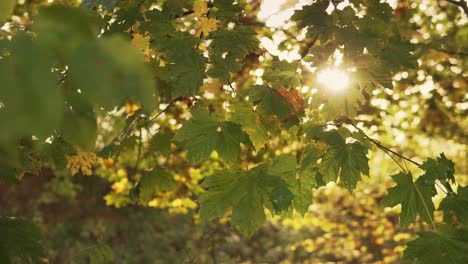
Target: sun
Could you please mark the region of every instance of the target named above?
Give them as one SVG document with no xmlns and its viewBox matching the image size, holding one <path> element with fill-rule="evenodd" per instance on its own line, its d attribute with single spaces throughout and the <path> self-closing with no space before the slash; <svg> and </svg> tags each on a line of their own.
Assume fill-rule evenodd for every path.
<svg viewBox="0 0 468 264">
<path fill-rule="evenodd" d="M 324 85 L 329 89 L 335 91 L 343 91 L 348 87 L 349 83 L 349 78 L 346 72 L 336 69 L 325 69 L 323 70 L 318 72 L 318 76 L 317 77 L 319 82 Z"/>
</svg>

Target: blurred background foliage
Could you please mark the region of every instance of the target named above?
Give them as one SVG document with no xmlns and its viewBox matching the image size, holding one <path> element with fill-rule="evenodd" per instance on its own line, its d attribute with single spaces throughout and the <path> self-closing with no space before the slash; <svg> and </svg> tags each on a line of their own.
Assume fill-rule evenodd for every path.
<svg viewBox="0 0 468 264">
<path fill-rule="evenodd" d="M 305 217 L 293 215 L 270 216 L 267 224 L 250 238 L 246 238 L 228 224 L 229 220 L 224 218 L 206 223 L 198 221 L 196 197 L 204 191 L 200 184 L 203 179 L 226 166 L 215 152 L 199 165 L 191 166 L 183 156 L 181 149 L 170 143 L 175 132 L 187 117 L 188 110 L 199 98 L 193 97 L 165 104 L 173 106 L 157 117 L 158 125 L 150 127 L 146 121 L 136 118 L 140 106 L 130 101 L 112 113 L 96 110 L 97 128 L 96 149 L 100 150 L 99 158 L 88 152 L 67 152 L 69 160 L 62 160 L 62 168 L 49 169 L 43 164 L 37 165 L 38 175 L 24 174 L 20 184 L 0 184 L 0 215 L 32 219 L 44 232 L 49 263 L 88 263 L 102 258 L 114 263 L 401 263 L 401 256 L 407 242 L 414 238 L 415 232 L 430 229 L 422 222 L 403 230 L 398 224 L 399 208 L 382 208 L 381 199 L 392 184 L 389 175 L 397 173 L 400 168 L 382 152 L 374 151 L 370 157 L 370 178 L 363 181 L 352 194 L 343 188 L 331 183 L 313 192 L 313 203 Z M 467 53 L 468 39 L 467 14 L 449 1 L 429 0 L 409 1 L 390 1 L 402 35 L 417 47 L 415 51 L 419 67 L 398 72 L 388 81 L 393 83 L 393 90 L 375 85 L 369 100 L 359 107 L 357 114 L 358 127 L 363 128 L 369 136 L 419 162 L 443 152 L 455 162 L 457 180 L 462 187 L 468 184 L 467 152 L 468 134 Z M 288 0 L 283 2 L 247 0 L 242 2 L 249 14 L 244 19 L 261 34 L 261 53 L 269 53 L 287 58 L 308 48 L 306 42 L 297 40 L 296 32 L 284 20 L 307 1 Z M 17 5 L 8 30 L 0 29 L 0 37 L 31 28 L 32 19 L 40 6 L 60 3 L 69 6 L 79 6 L 82 1 L 66 0 L 20 0 Z M 293 130 L 276 131 L 278 137 L 268 142 L 268 148 L 246 154 L 248 162 L 252 164 L 284 154 L 296 153 L 302 146 Z M 231 98 L 225 83 L 213 80 L 203 83 L 201 96 L 214 111 Z M 261 62 L 256 54 L 247 56 L 236 77 L 238 88 L 244 82 L 254 82 L 262 78 L 255 69 Z M 133 44 L 145 53 L 149 43 L 142 36 L 132 35 Z M 314 93 L 310 86 L 299 90 L 300 96 L 307 97 Z M 305 108 L 307 117 L 315 117 L 316 108 Z M 434 201 L 437 205 L 444 195 L 439 189 Z M 111 15 L 102 5 L 99 9 L 109 20 Z M 304 73 L 304 84 L 314 78 Z M 435 221 L 442 222 L 442 214 L 436 214 Z M 121 140 L 119 145 L 111 145 L 116 137 Z M 111 7 L 119 1 L 108 1 Z M 139 1 L 145 4 L 159 1 Z M 72 171 L 81 171 L 73 177 Z M 296 105 L 305 104 L 296 100 Z"/>
</svg>

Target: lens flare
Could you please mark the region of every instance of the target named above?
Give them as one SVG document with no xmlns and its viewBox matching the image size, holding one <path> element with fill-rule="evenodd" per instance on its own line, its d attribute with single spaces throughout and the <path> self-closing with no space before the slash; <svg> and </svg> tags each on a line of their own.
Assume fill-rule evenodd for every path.
<svg viewBox="0 0 468 264">
<path fill-rule="evenodd" d="M 343 91 L 348 87 L 349 81 L 348 75 L 344 72 L 336 69 L 326 69 L 319 72 L 317 78 L 318 76 L 318 81 L 324 85 L 329 89 L 335 91 Z"/>
</svg>

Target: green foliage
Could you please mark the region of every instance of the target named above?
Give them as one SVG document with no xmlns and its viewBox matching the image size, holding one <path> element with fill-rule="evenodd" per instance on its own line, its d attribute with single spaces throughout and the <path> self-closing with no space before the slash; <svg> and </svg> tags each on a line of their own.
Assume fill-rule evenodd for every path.
<svg viewBox="0 0 468 264">
<path fill-rule="evenodd" d="M 188 151 L 187 158 L 192 162 L 197 162 L 208 158 L 213 150 L 216 150 L 220 156 L 227 161 L 234 162 L 239 159 L 241 149 L 240 144 L 251 145 L 248 135 L 242 131 L 240 126 L 232 122 L 219 120 L 214 113 L 211 113 L 207 110 L 198 108 L 191 111 L 192 119 L 185 123 L 183 127 L 177 131 L 173 140 L 181 144 Z"/>
<path fill-rule="evenodd" d="M 42 263 L 44 258 L 46 257 L 42 243 L 42 235 L 40 229 L 34 224 L 25 220 L 2 217 L 0 219 L 0 233 L 2 234 L 0 237 L 0 262 L 5 264 L 12 263 L 17 260 L 21 260 L 24 263 Z"/>
<path fill-rule="evenodd" d="M 200 215 L 202 219 L 207 220 L 217 217 L 223 216 L 228 209 L 232 207 L 232 225 L 237 226 L 241 232 L 247 236 L 251 236 L 259 226 L 263 224 L 266 220 L 264 209 L 265 206 L 274 212 L 280 212 L 288 208 L 293 196 L 287 187 L 287 183 L 278 176 L 273 176 L 268 174 L 264 166 L 260 166 L 248 171 L 221 171 L 203 181 L 203 185 L 208 191 L 200 196 Z"/>
<path fill-rule="evenodd" d="M 323 141 L 330 146 L 321 157 L 322 159 L 319 169 L 325 183 L 340 180 L 346 188 L 352 191 L 361 178 L 361 174 L 368 175 L 369 171 L 368 159 L 367 154 L 368 150 L 365 143 L 365 139 L 361 139 L 361 142 L 347 142 L 347 138 L 352 136 L 359 138 L 357 135 L 352 135 L 350 131 L 345 129 L 326 131 L 321 126 L 312 126 L 306 129 L 308 138 Z"/>
<path fill-rule="evenodd" d="M 253 102 L 259 106 L 262 110 L 275 115 L 276 116 L 281 119 L 285 118 L 290 111 L 291 107 L 287 100 L 279 95 L 275 90 L 269 87 L 265 86 L 252 86 L 250 90 L 249 96 L 251 97 Z"/>
<path fill-rule="evenodd" d="M 314 166 L 319 156 L 317 149 L 311 148 L 309 147 L 303 155 L 303 159 L 301 160 L 301 164 L 298 165 L 295 158 L 290 156 L 281 156 L 275 159 L 268 171 L 271 174 L 281 176 L 288 184 L 293 194 L 292 201 L 293 208 L 298 212 L 303 215 L 308 211 L 308 208 L 312 202 L 312 189 L 317 188 L 324 185 L 322 177 Z"/>
<path fill-rule="evenodd" d="M 146 110 L 152 110 L 156 103 L 155 95 L 156 87 L 149 70 L 143 62 L 135 48 L 121 38 L 115 37 L 100 39 L 93 43 L 85 44 L 74 51 L 69 67 L 70 82 L 73 87 L 82 91 L 89 99 L 93 103 L 111 111 L 114 106 L 121 104 L 125 99 L 130 97 L 136 100 L 142 104 Z M 97 90 L 95 87 L 101 87 Z"/>
<path fill-rule="evenodd" d="M 431 199 L 435 194 L 435 188 L 433 184 L 427 183 L 423 177 L 418 178 L 414 183 L 411 174 L 400 173 L 392 176 L 397 185 L 394 187 L 389 189 L 387 195 L 384 200 L 384 204 L 387 206 L 394 206 L 401 203 L 401 208 L 400 225 L 404 228 L 415 222 L 417 214 L 427 223 L 433 223 L 433 218 L 434 206 Z"/>
<path fill-rule="evenodd" d="M 213 67 L 209 69 L 208 74 L 214 78 L 218 78 L 222 80 L 227 80 L 231 79 L 230 73 L 239 71 L 242 66 L 241 61 L 247 54 L 259 51 L 259 42 L 254 31 L 250 27 L 242 26 L 238 26 L 231 30 L 225 29 L 220 29 L 210 34 L 210 39 L 212 39 L 212 43 L 210 44 L 211 54 L 210 61 Z"/>
<path fill-rule="evenodd" d="M 62 92 L 58 86 L 54 75 L 50 69 L 53 61 L 50 52 L 26 35 L 20 35 L 11 44 L 11 56 L 0 60 L 0 77 L 5 88 L 0 90 L 0 99 L 4 106 L 0 112 L 0 121 L 4 124 L 6 129 L 1 133 L 0 140 L 0 145 L 4 146 L 17 141 L 22 137 L 30 135 L 34 135 L 43 139 L 50 135 L 60 122 L 62 118 L 61 113 L 64 104 Z M 33 62 L 30 58 L 35 58 Z"/>
<path fill-rule="evenodd" d="M 9 18 L 14 10 L 16 4 L 16 0 L 5 0 L 0 3 L 0 22 L 4 22 L 5 20 Z"/>
<path fill-rule="evenodd" d="M 273 87 L 277 89 L 277 88 L 282 87 L 294 88 L 299 87 L 301 83 L 302 77 L 301 75 L 297 73 L 297 69 L 299 64 L 299 61 L 289 63 L 286 61 L 281 61 L 277 59 L 271 60 L 271 64 L 267 65 L 267 66 L 263 75 L 263 79 L 267 82 Z"/>
<path fill-rule="evenodd" d="M 247 102 L 242 102 L 233 106 L 234 112 L 230 120 L 232 122 L 241 125 L 242 129 L 249 137 L 252 143 L 256 150 L 260 150 L 265 144 L 269 140 L 268 130 L 265 126 L 260 120 L 261 119 L 260 114 L 253 110 L 253 105 Z"/>
<path fill-rule="evenodd" d="M 112 263 L 115 259 L 114 260 L 114 255 L 112 250 L 109 246 L 105 245 L 95 245 L 97 246 L 92 246 L 82 251 L 77 255 L 73 257 L 74 264 L 75 263 L 82 263 L 99 264 L 103 264 Z"/>
<path fill-rule="evenodd" d="M 16 1 L 8 0 L 0 2 L 0 22 L 9 21 L 0 28 L 0 124 L 0 180 L 14 185 L 33 174 L 57 174 L 47 187 L 59 189 L 58 196 L 74 199 L 82 189 L 73 184 L 69 174 L 96 174 L 107 183 L 105 203 L 118 207 L 134 204 L 185 212 L 196 208 L 199 200 L 202 221 L 224 216 L 245 235 L 250 236 L 267 220 L 269 213 L 289 217 L 308 215 L 316 193 L 337 183 L 352 192 L 370 179 L 361 177 L 376 171 L 368 165 L 377 152 L 372 149 L 374 145 L 388 155 L 404 171 L 392 176 L 395 183 L 383 200 L 385 206 L 401 205 L 400 226 L 405 228 L 418 223 L 418 217 L 436 229 L 440 225 L 432 198 L 438 193 L 443 195 L 439 210 L 444 214 L 443 223 L 455 226 L 435 233 L 421 233 L 420 238 L 410 243 L 404 256 L 422 263 L 441 263 L 444 256 L 453 255 L 452 263 L 466 262 L 466 256 L 456 253 L 466 249 L 467 189 L 460 179 L 466 174 L 462 156 L 466 135 L 466 79 L 462 70 L 466 67 L 466 22 L 456 8 L 462 2 L 420 5 L 401 0 L 395 10 L 386 2 L 374 0 L 331 1 L 321 0 L 300 7 L 281 27 L 271 27 L 257 16 L 260 2 L 227 0 L 107 1 L 97 0 L 29 1 L 16 5 Z M 7 261 L 18 257 L 35 260 L 40 257 L 38 231 L 24 222 L 16 222 L 20 246 L 0 241 L 0 259 Z M 452 146 L 458 138 L 462 144 L 420 164 L 398 151 L 401 147 L 417 159 L 434 153 L 419 146 L 440 139 L 441 130 L 446 131 L 444 144 Z M 334 80 L 317 83 L 321 70 L 340 68 L 350 75 L 347 91 L 332 91 Z M 109 248 L 99 248 L 86 254 L 86 261 L 113 262 Z M 1 218 L 0 229 L 11 235 L 13 219 Z M 437 10 L 443 14 L 434 19 L 423 10 Z M 415 173 L 405 164 L 425 171 L 413 181 Z M 54 195 L 45 196 L 48 202 L 60 201 Z M 425 246 L 434 247 L 430 252 L 422 252 Z M 275 52 L 265 41 L 276 44 Z M 375 174 L 392 173 L 383 169 Z"/>
<path fill-rule="evenodd" d="M 159 191 L 166 192 L 170 191 L 176 186 L 176 182 L 173 178 L 169 172 L 161 170 L 153 170 L 155 171 L 145 172 L 143 175 L 139 183 L 140 187 L 139 189 L 140 193 L 139 195 L 141 200 L 147 202 L 153 197 L 155 191 Z"/>
<path fill-rule="evenodd" d="M 458 193 L 451 193 L 444 198 L 440 204 L 439 209 L 443 211 L 447 222 L 453 221 L 456 223 L 460 223 L 467 227 L 468 223 L 468 212 L 466 209 L 468 205 L 468 186 L 463 186 L 465 187 L 459 186 L 457 192 Z"/>
<path fill-rule="evenodd" d="M 431 232 L 424 232 L 418 233 L 419 237 L 415 240 L 408 243 L 408 247 L 404 253 L 404 258 L 409 259 L 416 259 L 416 263 L 440 264 L 445 263 L 466 263 L 468 260 L 468 234 L 466 229 L 456 229 L 449 227 L 445 227 L 437 233 Z"/>
</svg>

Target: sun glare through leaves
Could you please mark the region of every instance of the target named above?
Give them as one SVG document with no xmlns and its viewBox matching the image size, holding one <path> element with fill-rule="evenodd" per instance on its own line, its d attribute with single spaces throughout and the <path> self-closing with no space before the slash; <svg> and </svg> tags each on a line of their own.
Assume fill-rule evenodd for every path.
<svg viewBox="0 0 468 264">
<path fill-rule="evenodd" d="M 343 71 L 336 69 L 326 69 L 321 71 L 320 71 L 317 76 L 319 82 L 324 85 L 329 89 L 335 91 L 344 91 L 349 85 L 349 78 L 347 74 Z"/>
</svg>

